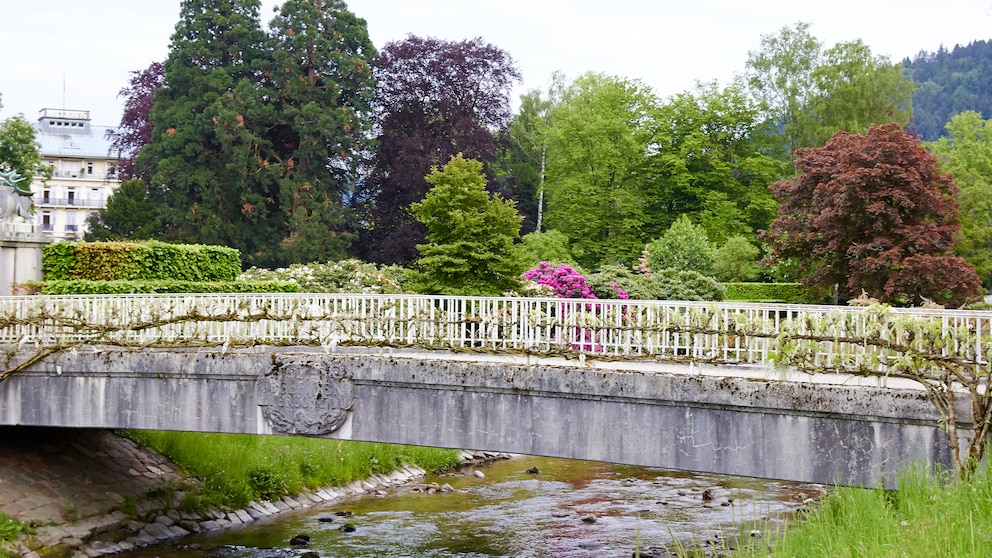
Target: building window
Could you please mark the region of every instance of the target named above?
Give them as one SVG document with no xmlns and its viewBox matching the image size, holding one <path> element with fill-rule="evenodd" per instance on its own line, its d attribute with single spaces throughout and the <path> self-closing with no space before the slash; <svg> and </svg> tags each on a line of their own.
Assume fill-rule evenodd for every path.
<svg viewBox="0 0 992 558">
<path fill-rule="evenodd" d="M 87 175 L 93 175 L 94 168 L 93 167 L 93 163 L 88 161 L 87 166 L 87 172 L 86 170 Z"/>
<path fill-rule="evenodd" d="M 41 216 L 42 220 L 42 231 L 52 231 L 52 219 L 51 212 L 42 212 Z"/>
<path fill-rule="evenodd" d="M 76 213 L 72 211 L 66 212 L 66 221 L 65 230 L 68 232 L 73 232 L 77 231 L 76 218 Z"/>
<path fill-rule="evenodd" d="M 69 206 L 75 205 L 76 202 L 75 197 L 75 191 L 71 189 L 70 188 L 67 192 L 67 205 L 71 205 Z"/>
</svg>

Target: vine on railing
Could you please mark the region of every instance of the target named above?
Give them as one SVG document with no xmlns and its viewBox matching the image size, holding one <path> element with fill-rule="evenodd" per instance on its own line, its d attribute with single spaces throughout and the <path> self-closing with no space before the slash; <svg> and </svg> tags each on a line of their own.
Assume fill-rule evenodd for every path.
<svg viewBox="0 0 992 558">
<path fill-rule="evenodd" d="M 0 339 L 5 355 L 0 381 L 55 353 L 86 344 L 132 348 L 182 346 L 308 345 L 312 346 L 363 345 L 575 356 L 582 353 L 604 359 L 646 358 L 694 363 L 787 365 L 809 372 L 828 372 L 908 378 L 923 385 L 948 431 L 956 467 L 963 476 L 971 473 L 985 454 L 992 421 L 992 335 L 992 314 L 979 312 L 899 310 L 878 306 L 862 308 L 655 301 L 591 301 L 579 299 L 479 298 L 384 295 L 351 295 L 257 294 L 237 295 L 26 297 L 0 297 Z M 972 429 L 960 427 L 954 411 L 956 398 L 970 397 Z"/>
<path fill-rule="evenodd" d="M 974 472 L 986 453 L 992 427 L 992 343 L 988 318 L 960 319 L 953 323 L 942 317 L 899 314 L 885 306 L 873 306 L 858 314 L 838 312 L 785 323 L 777 343 L 782 363 L 813 372 L 835 372 L 863 375 L 882 375 L 911 379 L 922 385 L 939 413 L 947 431 L 956 469 L 963 478 Z M 960 428 L 955 403 L 960 395 L 969 397 L 971 428 Z"/>
</svg>

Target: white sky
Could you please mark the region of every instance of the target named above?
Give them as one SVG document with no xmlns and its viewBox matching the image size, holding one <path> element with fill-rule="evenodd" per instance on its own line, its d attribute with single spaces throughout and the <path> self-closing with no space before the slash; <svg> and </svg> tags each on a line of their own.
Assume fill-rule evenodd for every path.
<svg viewBox="0 0 992 558">
<path fill-rule="evenodd" d="M 591 70 L 643 81 L 663 97 L 691 89 L 697 80 L 727 82 L 744 69 L 748 51 L 759 48 L 761 34 L 774 34 L 800 20 L 811 23 L 811 32 L 828 47 L 838 42 L 862 39 L 876 55 L 888 55 L 894 62 L 917 53 L 992 38 L 992 0 L 835 0 L 829 3 L 798 0 L 682 0 L 594 0 L 350 0 L 348 8 L 367 21 L 371 38 L 377 48 L 410 34 L 456 40 L 479 37 L 511 53 L 524 78 L 513 97 L 533 88 L 544 89 L 556 69 L 572 78 Z M 2 10 L 4 29 L 0 36 L 0 119 L 22 112 L 32 122 L 43 107 L 90 110 L 94 125 L 118 125 L 122 104 L 116 93 L 127 84 L 130 74 L 166 57 L 181 0 L 5 0 Z M 276 0 L 263 0 L 261 14 L 265 25 L 271 19 Z"/>
</svg>

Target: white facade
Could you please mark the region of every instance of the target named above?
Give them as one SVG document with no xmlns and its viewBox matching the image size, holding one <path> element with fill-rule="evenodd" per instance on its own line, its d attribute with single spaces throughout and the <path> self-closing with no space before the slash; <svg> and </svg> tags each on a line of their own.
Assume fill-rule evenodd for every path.
<svg viewBox="0 0 992 558">
<path fill-rule="evenodd" d="M 35 209 L 34 221 L 43 238 L 53 240 L 80 240 L 87 229 L 87 218 L 105 207 L 107 199 L 120 183 L 116 173 L 117 154 L 112 149 L 110 140 L 105 137 L 109 127 L 91 125 L 89 111 L 53 109 L 41 109 L 36 126 L 36 139 L 40 145 L 43 166 L 52 168 L 52 178 L 43 184 L 40 175 L 34 177 L 31 184 Z"/>
</svg>

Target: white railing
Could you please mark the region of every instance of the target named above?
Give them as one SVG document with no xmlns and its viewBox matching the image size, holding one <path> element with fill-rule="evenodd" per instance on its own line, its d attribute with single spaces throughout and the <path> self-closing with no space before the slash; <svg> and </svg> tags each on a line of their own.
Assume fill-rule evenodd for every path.
<svg viewBox="0 0 992 558">
<path fill-rule="evenodd" d="M 871 335 L 918 343 L 923 337 L 881 325 L 877 314 L 863 308 L 799 305 L 660 301 L 595 301 L 580 299 L 454 297 L 411 295 L 303 294 L 206 294 L 198 295 L 105 295 L 0 297 L 0 345 L 7 347 L 64 347 L 81 343 L 108 343 L 132 346 L 275 345 L 368 345 L 543 354 L 582 353 L 609 358 L 651 357 L 667 360 L 768 365 L 774 363 L 780 343 L 804 337 L 812 323 L 821 329 L 810 362 L 885 370 L 885 362 L 896 354 L 861 342 Z M 891 314 L 924 318 L 925 327 L 950 340 L 942 345 L 948 353 L 973 355 L 975 363 L 984 363 L 992 327 L 992 312 L 892 309 Z M 828 322 L 831 339 L 823 342 L 823 324 Z"/>
</svg>

